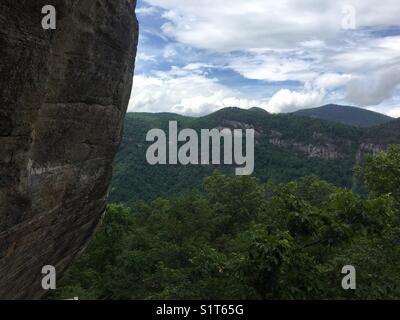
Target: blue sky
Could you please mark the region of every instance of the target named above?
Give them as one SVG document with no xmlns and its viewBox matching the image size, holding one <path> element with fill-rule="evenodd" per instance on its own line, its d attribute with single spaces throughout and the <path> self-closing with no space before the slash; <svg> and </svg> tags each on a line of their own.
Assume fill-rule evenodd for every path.
<svg viewBox="0 0 400 320">
<path fill-rule="evenodd" d="M 333 103 L 353 105 L 400 117 L 400 27 L 399 23 L 400 5 L 397 0 L 350 0 L 346 1 L 288 0 L 274 1 L 264 0 L 138 0 L 137 13 L 140 24 L 140 41 L 129 111 L 148 112 L 173 112 L 190 115 L 203 115 L 228 106 L 245 108 L 260 107 L 274 113 L 287 112 Z"/>
</svg>

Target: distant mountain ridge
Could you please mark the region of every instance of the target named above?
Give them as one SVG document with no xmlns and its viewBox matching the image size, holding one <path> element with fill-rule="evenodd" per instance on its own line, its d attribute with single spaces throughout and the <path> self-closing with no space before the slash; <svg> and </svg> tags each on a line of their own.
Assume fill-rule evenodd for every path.
<svg viewBox="0 0 400 320">
<path fill-rule="evenodd" d="M 114 165 L 114 175 L 110 197 L 112 202 L 119 202 L 131 204 L 136 200 L 149 200 L 159 196 L 168 196 L 199 188 L 204 178 L 212 174 L 215 169 L 233 175 L 233 166 L 213 166 L 149 165 L 146 161 L 146 151 L 151 143 L 145 141 L 148 130 L 158 128 L 168 132 L 169 121 L 177 121 L 179 129 L 190 128 L 196 130 L 217 128 L 242 129 L 253 128 L 255 132 L 255 166 L 254 175 L 264 181 L 287 182 L 308 175 L 315 175 L 336 185 L 352 188 L 354 183 L 352 176 L 354 165 L 367 155 L 386 149 L 389 144 L 400 143 L 400 119 L 378 126 L 364 128 L 342 124 L 337 122 L 291 114 L 271 114 L 262 109 L 256 108 L 245 110 L 237 108 L 226 108 L 202 117 L 188 117 L 176 114 L 164 113 L 128 113 L 125 123 L 125 129 L 123 141 Z"/>
<path fill-rule="evenodd" d="M 361 127 L 368 127 L 380 125 L 394 120 L 395 119 L 380 113 L 379 113 L 356 107 L 337 105 L 333 104 L 329 104 L 321 107 L 307 109 L 303 109 L 293 113 L 295 115 L 328 120 L 350 125 Z"/>
</svg>

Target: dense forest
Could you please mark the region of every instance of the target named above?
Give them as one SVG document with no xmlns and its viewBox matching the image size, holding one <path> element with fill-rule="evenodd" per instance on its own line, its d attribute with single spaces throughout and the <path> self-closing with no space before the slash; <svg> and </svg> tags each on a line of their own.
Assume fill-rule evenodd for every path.
<svg viewBox="0 0 400 320">
<path fill-rule="evenodd" d="M 400 146 L 392 146 L 389 150 L 368 158 L 362 165 L 355 167 L 355 175 L 368 191 L 368 196 L 363 197 L 346 188 L 338 187 L 315 176 L 307 176 L 286 183 L 262 182 L 256 177 L 238 177 L 216 172 L 203 180 L 203 187 L 198 191 L 189 191 L 169 198 L 161 197 L 151 201 L 133 201 L 129 207 L 119 204 L 110 204 L 103 225 L 85 252 L 64 278 L 55 294 L 56 298 L 70 298 L 77 295 L 80 299 L 330 299 L 387 299 L 400 298 L 400 268 L 398 264 L 400 257 L 399 235 L 400 199 Z M 342 290 L 342 267 L 346 265 L 355 266 L 357 273 L 357 290 Z"/>
<path fill-rule="evenodd" d="M 158 196 L 169 197 L 188 190 L 202 190 L 202 180 L 217 170 L 229 175 L 235 171 L 232 166 L 215 165 L 211 166 L 149 165 L 146 160 L 146 151 L 152 143 L 146 142 L 146 133 L 153 128 L 159 128 L 168 133 L 168 121 L 177 120 L 179 129 L 186 128 L 199 129 L 227 128 L 231 129 L 254 128 L 255 132 L 255 165 L 254 176 L 264 183 L 271 180 L 277 183 L 288 182 L 309 175 L 315 175 L 337 186 L 350 188 L 354 186 L 352 169 L 356 162 L 356 153 L 365 130 L 352 126 L 345 125 L 333 122 L 288 114 L 273 115 L 261 109 L 244 110 L 236 108 L 227 108 L 203 117 L 195 118 L 166 113 L 158 114 L 134 113 L 128 114 L 125 124 L 124 138 L 114 166 L 114 174 L 110 198 L 111 202 L 123 203 L 130 206 L 138 200 L 153 200 Z M 323 150 L 335 154 L 336 158 L 310 157 L 307 153 L 309 149 Z M 306 152 L 297 150 L 302 147 Z"/>
</svg>

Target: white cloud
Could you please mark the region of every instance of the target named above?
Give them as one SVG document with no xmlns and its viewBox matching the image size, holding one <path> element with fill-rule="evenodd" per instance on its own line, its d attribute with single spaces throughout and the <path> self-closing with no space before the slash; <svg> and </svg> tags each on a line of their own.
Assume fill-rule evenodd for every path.
<svg viewBox="0 0 400 320">
<path fill-rule="evenodd" d="M 332 68 L 338 71 L 357 73 L 369 73 L 379 71 L 383 68 L 400 65 L 400 36 L 390 36 L 392 37 L 387 37 L 375 39 L 364 38 L 354 39 L 352 44 L 344 48 L 339 48 L 331 55 L 327 56 L 325 62 L 327 67 Z"/>
<path fill-rule="evenodd" d="M 169 21 L 163 27 L 164 33 L 178 41 L 196 47 L 221 51 L 244 50 L 255 48 L 275 48 L 290 47 L 296 43 L 310 41 L 316 39 L 321 40 L 328 39 L 342 30 L 342 21 L 345 17 L 342 11 L 343 5 L 352 5 L 356 10 L 357 27 L 376 25 L 397 25 L 400 14 L 400 7 L 397 0 L 385 0 L 383 4 L 381 0 L 345 0 L 331 1 L 309 0 L 289 0 L 275 1 L 261 0 L 231 1 L 228 6 L 226 0 L 145 0 L 149 4 L 160 7 L 168 12 L 163 16 Z"/>
<path fill-rule="evenodd" d="M 194 66 L 187 66 L 189 67 L 180 69 L 176 67 L 168 72 L 159 72 L 152 76 L 136 75 L 134 78 L 131 100 L 129 104 L 128 111 L 143 112 L 171 112 L 189 115 L 204 115 L 225 107 L 238 107 L 246 109 L 253 107 L 267 108 L 267 101 L 247 99 L 240 92 L 236 92 L 221 84 L 215 79 L 211 79 L 190 70 Z"/>
<path fill-rule="evenodd" d="M 366 75 L 359 79 L 350 80 L 347 90 L 347 100 L 353 103 L 366 106 L 371 105 L 377 105 L 392 97 L 396 89 L 400 84 L 400 67 L 393 67 L 373 75 Z"/>
<path fill-rule="evenodd" d="M 156 14 L 158 12 L 157 8 L 150 6 L 146 7 L 142 7 L 136 8 L 136 14 L 143 16 L 148 16 Z"/>
<path fill-rule="evenodd" d="M 400 118 L 400 108 L 395 108 L 387 112 L 387 116 L 388 115 L 395 118 Z"/>
<path fill-rule="evenodd" d="M 246 107 L 258 103 L 268 110 L 274 112 L 284 112 L 317 105 L 328 100 L 334 103 L 347 103 L 365 107 L 376 107 L 378 111 L 388 113 L 386 106 L 393 104 L 400 81 L 400 36 L 384 36 L 385 26 L 399 25 L 400 7 L 397 0 L 341 0 L 334 1 L 306 0 L 232 0 L 228 6 L 226 0 L 144 0 L 150 6 L 139 9 L 141 15 L 152 14 L 156 11 L 162 16 L 164 22 L 160 32 L 167 44 L 158 54 L 138 55 L 142 61 L 155 62 L 161 59 L 172 68 L 168 73 L 151 73 L 133 81 L 143 80 L 144 101 L 149 103 L 131 102 L 131 108 L 149 111 L 169 111 L 190 114 L 203 114 L 225 106 L 229 103 Z M 268 105 L 264 100 L 255 100 L 222 84 L 216 80 L 208 78 L 209 68 L 230 69 L 247 79 L 266 81 L 266 86 L 271 82 L 297 81 L 285 90 L 286 83 L 282 83 L 282 89 L 273 95 Z M 344 30 L 341 23 L 344 18 L 342 9 L 345 4 L 356 8 L 357 30 Z M 382 32 L 380 37 L 371 33 L 375 29 Z M 156 87 L 148 82 L 161 81 Z M 218 70 L 214 70 L 213 75 L 218 76 Z M 156 89 L 162 92 L 158 98 Z M 134 91 L 138 89 L 139 84 L 135 84 Z M 149 105 L 154 100 L 155 105 Z"/>
<path fill-rule="evenodd" d="M 136 60 L 139 61 L 147 62 L 150 61 L 156 61 L 156 56 L 154 55 L 148 54 L 144 52 L 140 51 L 137 54 Z"/>
<path fill-rule="evenodd" d="M 341 87 L 345 85 L 355 77 L 353 76 L 348 74 L 326 73 L 317 77 L 315 81 L 315 85 L 319 88 L 324 89 L 335 89 Z"/>
<path fill-rule="evenodd" d="M 322 48 L 326 47 L 326 46 L 325 42 L 320 40 L 314 39 L 315 40 L 311 40 L 300 42 L 299 44 L 301 47 L 315 49 Z"/>
<path fill-rule="evenodd" d="M 310 69 L 311 62 L 296 58 L 290 57 L 280 56 L 275 52 L 270 51 L 262 54 L 248 54 L 239 58 L 235 58 L 229 63 L 228 67 L 232 69 L 249 79 L 272 81 L 286 81 L 290 80 L 295 81 L 300 81 L 304 82 L 309 81 L 316 76 L 315 72 Z"/>
<path fill-rule="evenodd" d="M 167 59 L 174 57 L 177 55 L 177 51 L 174 45 L 168 45 L 164 48 L 163 53 L 163 57 Z"/>
<path fill-rule="evenodd" d="M 158 72 L 152 75 L 135 75 L 134 80 L 131 99 L 129 104 L 128 111 L 133 112 L 170 112 L 189 115 L 204 115 L 226 107 L 236 107 L 247 109 L 254 107 L 262 108 L 272 113 L 290 112 L 307 107 L 313 107 L 321 104 L 325 95 L 322 89 L 318 91 L 314 90 L 292 91 L 283 89 L 274 94 L 270 100 L 252 99 L 240 92 L 231 89 L 218 82 L 218 80 L 208 78 L 198 71 L 204 69 L 199 65 L 188 65 L 182 68 L 174 67 L 169 72 Z"/>
<path fill-rule="evenodd" d="M 288 112 L 292 112 L 296 111 L 300 109 L 316 107 L 321 105 L 323 101 L 325 95 L 323 91 L 305 91 L 301 92 L 293 91 L 286 89 L 280 89 L 270 100 L 268 106 L 269 111 L 276 113 Z"/>
<path fill-rule="evenodd" d="M 392 98 L 396 88 L 400 83 L 400 35 L 382 38 L 363 38 L 355 39 L 353 43 L 346 47 L 330 48 L 318 42 L 310 45 L 315 47 L 314 51 L 310 52 L 296 48 L 284 50 L 252 50 L 239 57 L 230 58 L 227 66 L 248 79 L 271 81 L 300 81 L 307 87 L 313 87 L 318 90 L 333 90 L 344 91 L 348 102 L 361 106 L 379 105 L 383 102 Z"/>
</svg>

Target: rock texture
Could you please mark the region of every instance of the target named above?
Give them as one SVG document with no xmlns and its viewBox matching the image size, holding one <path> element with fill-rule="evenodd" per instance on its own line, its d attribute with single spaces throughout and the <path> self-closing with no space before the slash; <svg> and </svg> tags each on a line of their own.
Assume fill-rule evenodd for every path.
<svg viewBox="0 0 400 320">
<path fill-rule="evenodd" d="M 44 265 L 54 265 L 59 276 L 82 250 L 97 226 L 105 209 L 112 169 L 111 165 L 121 138 L 123 120 L 130 94 L 137 45 L 138 27 L 134 12 L 136 1 L 126 0 L 17 0 L 1 0 L 0 5 L 0 181 L 0 299 L 25 298 L 40 298 L 44 293 L 41 287 L 41 270 Z M 57 30 L 43 30 L 41 23 L 43 16 L 41 8 L 50 3 L 57 9 Z"/>
<path fill-rule="evenodd" d="M 276 146 L 301 152 L 311 158 L 318 158 L 328 160 L 333 160 L 342 159 L 346 157 L 346 155 L 340 153 L 337 149 L 338 149 L 335 144 L 331 142 L 327 142 L 316 144 L 306 144 L 298 142 L 291 140 L 284 140 L 277 137 L 272 137 L 268 139 L 268 142 Z"/>
<path fill-rule="evenodd" d="M 361 139 L 361 143 L 358 149 L 356 157 L 358 162 L 363 161 L 367 156 L 375 154 L 387 149 L 391 144 L 400 144 L 400 118 L 390 122 L 379 126 L 373 127 L 366 131 L 363 135 Z"/>
</svg>

